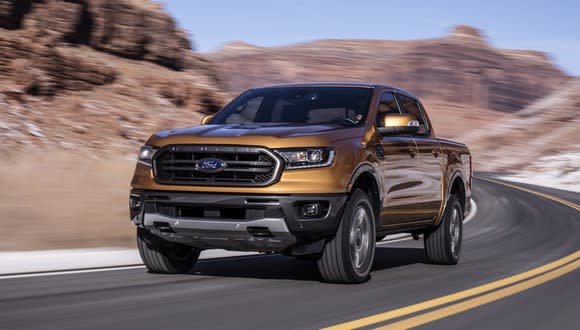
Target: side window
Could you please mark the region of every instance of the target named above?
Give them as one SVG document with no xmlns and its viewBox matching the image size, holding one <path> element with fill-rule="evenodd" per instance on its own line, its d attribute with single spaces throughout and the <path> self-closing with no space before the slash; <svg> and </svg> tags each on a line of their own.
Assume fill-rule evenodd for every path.
<svg viewBox="0 0 580 330">
<path fill-rule="evenodd" d="M 416 135 L 427 135 L 429 131 L 429 128 L 425 121 L 425 118 L 419 105 L 417 101 L 411 98 L 404 95 L 398 94 L 397 97 L 401 106 L 402 113 L 414 115 L 417 119 L 420 125 L 420 129 Z"/>
<path fill-rule="evenodd" d="M 393 93 L 389 92 L 385 92 L 380 96 L 377 112 L 377 116 L 376 121 L 377 127 L 381 127 L 383 124 L 383 117 L 387 114 L 399 114 L 400 112 L 397 102 Z"/>
</svg>

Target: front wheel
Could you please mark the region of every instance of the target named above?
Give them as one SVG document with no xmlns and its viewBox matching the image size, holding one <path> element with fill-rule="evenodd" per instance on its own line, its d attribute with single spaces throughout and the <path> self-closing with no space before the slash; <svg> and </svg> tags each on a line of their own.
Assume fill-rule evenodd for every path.
<svg viewBox="0 0 580 330">
<path fill-rule="evenodd" d="M 456 197 L 452 195 L 448 199 L 442 219 L 439 226 L 435 229 L 429 232 L 424 235 L 424 242 L 427 259 L 430 263 L 439 264 L 457 264 L 460 257 L 461 251 L 463 223 L 463 213 L 460 202 Z"/>
<path fill-rule="evenodd" d="M 374 260 L 375 244 L 375 217 L 373 211 L 372 205 L 367 195 L 362 190 L 358 189 L 353 192 L 344 212 L 339 227 L 335 236 L 327 242 L 320 258 L 317 263 L 320 272 L 324 280 L 328 282 L 343 283 L 360 283 L 368 280 L 370 271 Z"/>
<path fill-rule="evenodd" d="M 168 242 L 150 232 L 146 229 L 139 227 L 137 229 L 137 243 L 141 258 L 150 272 L 157 273 L 177 274 L 182 273 L 188 273 L 196 263 L 199 257 L 201 250 L 197 249 L 181 244 Z"/>
</svg>

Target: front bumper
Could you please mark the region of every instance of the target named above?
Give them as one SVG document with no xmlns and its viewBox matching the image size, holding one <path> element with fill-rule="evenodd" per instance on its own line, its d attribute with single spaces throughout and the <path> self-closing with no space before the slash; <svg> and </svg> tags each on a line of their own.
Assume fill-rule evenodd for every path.
<svg viewBox="0 0 580 330">
<path fill-rule="evenodd" d="M 166 240 L 180 243 L 203 249 L 217 248 L 241 251 L 264 251 L 283 252 L 299 245 L 311 243 L 335 234 L 347 198 L 347 194 L 252 195 L 209 193 L 195 193 L 133 189 L 131 193 L 131 220 L 134 224 L 145 228 Z M 309 203 L 319 203 L 324 211 L 318 218 L 301 218 L 300 206 Z"/>
</svg>

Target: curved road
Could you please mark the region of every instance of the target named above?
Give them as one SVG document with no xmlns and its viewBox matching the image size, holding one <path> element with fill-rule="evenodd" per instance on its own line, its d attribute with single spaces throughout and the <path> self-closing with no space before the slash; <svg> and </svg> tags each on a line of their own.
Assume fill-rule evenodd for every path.
<svg viewBox="0 0 580 330">
<path fill-rule="evenodd" d="M 449 329 L 460 328 L 492 329 L 497 328 L 578 329 L 580 322 L 580 271 L 576 270 L 580 261 L 574 255 L 560 263 L 557 276 L 547 269 L 538 269 L 533 277 L 515 278 L 504 290 L 498 285 L 488 294 L 473 288 L 534 269 L 580 251 L 580 212 L 553 200 L 492 182 L 476 179 L 474 183 L 474 198 L 477 202 L 478 211 L 473 220 L 465 225 L 462 259 L 457 266 L 426 265 L 422 243 L 410 240 L 381 244 L 377 249 L 372 279 L 362 285 L 338 285 L 321 283 L 314 264 L 278 255 L 263 255 L 199 261 L 195 274 L 173 276 L 149 274 L 142 269 L 136 269 L 15 279 L 0 279 L 0 329 L 244 329 L 248 328 L 269 329 L 321 328 L 336 325 L 345 329 L 353 325 L 343 323 L 371 316 L 363 325 L 367 328 L 373 328 L 412 318 L 425 328 Z M 443 298 L 443 304 L 424 306 L 412 313 L 396 314 L 403 308 L 462 291 L 466 293 L 460 300 Z M 546 188 L 524 186 L 579 205 L 580 195 Z M 425 321 L 426 312 L 435 319 Z"/>
</svg>

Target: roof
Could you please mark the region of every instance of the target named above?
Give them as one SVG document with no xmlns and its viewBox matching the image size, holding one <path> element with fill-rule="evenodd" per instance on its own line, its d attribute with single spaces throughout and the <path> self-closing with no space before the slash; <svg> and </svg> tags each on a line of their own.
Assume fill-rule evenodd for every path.
<svg viewBox="0 0 580 330">
<path fill-rule="evenodd" d="M 367 82 L 344 82 L 333 81 L 329 82 L 308 82 L 294 83 L 276 84 L 261 86 L 256 88 L 274 88 L 297 87 L 306 87 L 327 86 L 348 87 L 371 88 L 391 89 L 402 92 L 411 96 L 418 99 L 418 97 L 411 93 L 401 88 L 395 86 L 384 84 L 373 83 Z"/>
</svg>

